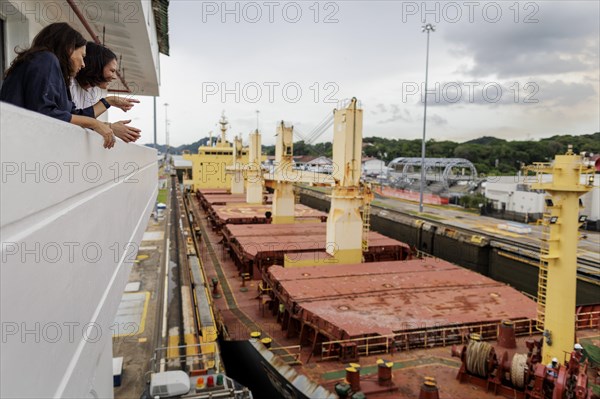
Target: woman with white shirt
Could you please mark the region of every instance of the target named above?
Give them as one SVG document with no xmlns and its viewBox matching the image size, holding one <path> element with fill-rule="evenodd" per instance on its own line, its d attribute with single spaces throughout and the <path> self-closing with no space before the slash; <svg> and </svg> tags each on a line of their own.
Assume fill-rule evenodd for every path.
<svg viewBox="0 0 600 399">
<path fill-rule="evenodd" d="M 95 116 L 99 116 L 112 106 L 119 108 L 126 112 L 140 101 L 134 99 L 114 96 L 102 97 L 103 90 L 107 90 L 110 83 L 117 78 L 117 57 L 110 49 L 89 41 L 86 46 L 85 66 L 72 81 L 70 88 L 72 99 L 78 109 L 93 107 Z M 140 130 L 129 125 L 131 119 L 108 124 L 112 129 L 115 135 L 127 143 L 136 141 L 140 136 Z"/>
</svg>

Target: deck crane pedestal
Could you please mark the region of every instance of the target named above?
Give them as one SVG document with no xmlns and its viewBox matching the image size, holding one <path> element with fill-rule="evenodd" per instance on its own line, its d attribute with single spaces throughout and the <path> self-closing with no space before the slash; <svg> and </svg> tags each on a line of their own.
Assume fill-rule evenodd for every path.
<svg viewBox="0 0 600 399">
<path fill-rule="evenodd" d="M 552 163 L 535 163 L 525 169 L 535 173 L 535 180 L 531 187 L 547 192 L 540 256 L 537 309 L 537 329 L 543 334 L 540 340 L 528 340 L 528 354 L 514 354 L 510 360 L 507 354 L 499 355 L 491 345 L 480 341 L 476 335 L 471 334 L 469 344 L 460 350 L 453 346 L 452 355 L 461 358 L 462 366 L 457 377 L 462 382 L 468 381 L 488 388 L 493 387 L 494 392 L 508 397 L 544 399 L 564 399 L 568 398 L 587 399 L 593 397 L 587 382 L 587 362 L 582 362 L 582 353 L 574 347 L 575 339 L 577 261 L 578 231 L 586 217 L 578 213 L 582 207 L 579 197 L 592 189 L 594 169 L 587 166 L 583 156 L 575 154 L 569 144 L 566 154 L 556 156 Z"/>
</svg>

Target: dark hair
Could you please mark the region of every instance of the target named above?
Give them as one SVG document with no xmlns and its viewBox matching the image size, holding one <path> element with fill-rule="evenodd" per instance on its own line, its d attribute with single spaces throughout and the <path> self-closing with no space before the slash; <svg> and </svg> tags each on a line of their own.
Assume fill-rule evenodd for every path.
<svg viewBox="0 0 600 399">
<path fill-rule="evenodd" d="M 94 87 L 107 81 L 104 76 L 104 67 L 113 60 L 117 59 L 116 54 L 105 46 L 97 44 L 93 42 L 88 42 L 86 48 L 86 55 L 84 59 L 85 67 L 79 71 L 75 78 L 82 87 L 90 86 Z"/>
<path fill-rule="evenodd" d="M 87 43 L 84 37 L 76 30 L 66 23 L 54 23 L 45 27 L 35 36 L 29 49 L 19 50 L 15 49 L 17 55 L 4 75 L 7 76 L 19 65 L 31 59 L 37 52 L 48 51 L 52 53 L 58 58 L 61 70 L 67 89 L 70 84 L 70 79 L 74 72 L 71 65 L 70 56 L 75 49 L 82 47 Z"/>
</svg>

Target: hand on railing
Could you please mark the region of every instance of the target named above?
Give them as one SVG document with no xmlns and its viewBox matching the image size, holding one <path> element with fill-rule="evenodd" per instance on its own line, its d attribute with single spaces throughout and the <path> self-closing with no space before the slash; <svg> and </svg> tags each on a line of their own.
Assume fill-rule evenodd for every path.
<svg viewBox="0 0 600 399">
<path fill-rule="evenodd" d="M 110 126 L 100 121 L 94 120 L 95 121 L 93 129 L 95 131 L 103 137 L 104 141 L 104 148 L 110 149 L 110 148 L 114 147 L 116 139 L 112 129 Z"/>
</svg>

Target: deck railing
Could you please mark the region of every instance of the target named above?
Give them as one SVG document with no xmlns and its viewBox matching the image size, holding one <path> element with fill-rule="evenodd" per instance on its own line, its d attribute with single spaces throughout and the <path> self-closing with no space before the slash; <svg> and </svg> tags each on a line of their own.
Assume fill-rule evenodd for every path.
<svg viewBox="0 0 600 399">
<path fill-rule="evenodd" d="M 300 345 L 294 345 L 292 346 L 274 347 L 270 348 L 271 352 L 278 357 L 286 364 L 291 366 L 294 365 L 301 365 L 302 363 L 300 359 L 301 353 L 301 349 L 302 349 Z"/>
<path fill-rule="evenodd" d="M 356 346 L 357 356 L 368 356 L 376 354 L 389 353 L 413 349 L 422 349 L 467 343 L 469 334 L 477 333 L 485 340 L 493 340 L 498 338 L 500 322 L 485 323 L 463 326 L 453 326 L 425 329 L 400 333 L 322 342 L 320 361 L 340 359 L 341 348 L 345 346 Z M 577 314 L 576 319 L 576 325 L 578 329 L 597 328 L 600 322 L 600 311 L 591 311 Z M 532 336 L 537 334 L 536 325 L 536 320 L 530 319 L 512 320 L 516 336 Z"/>
</svg>

